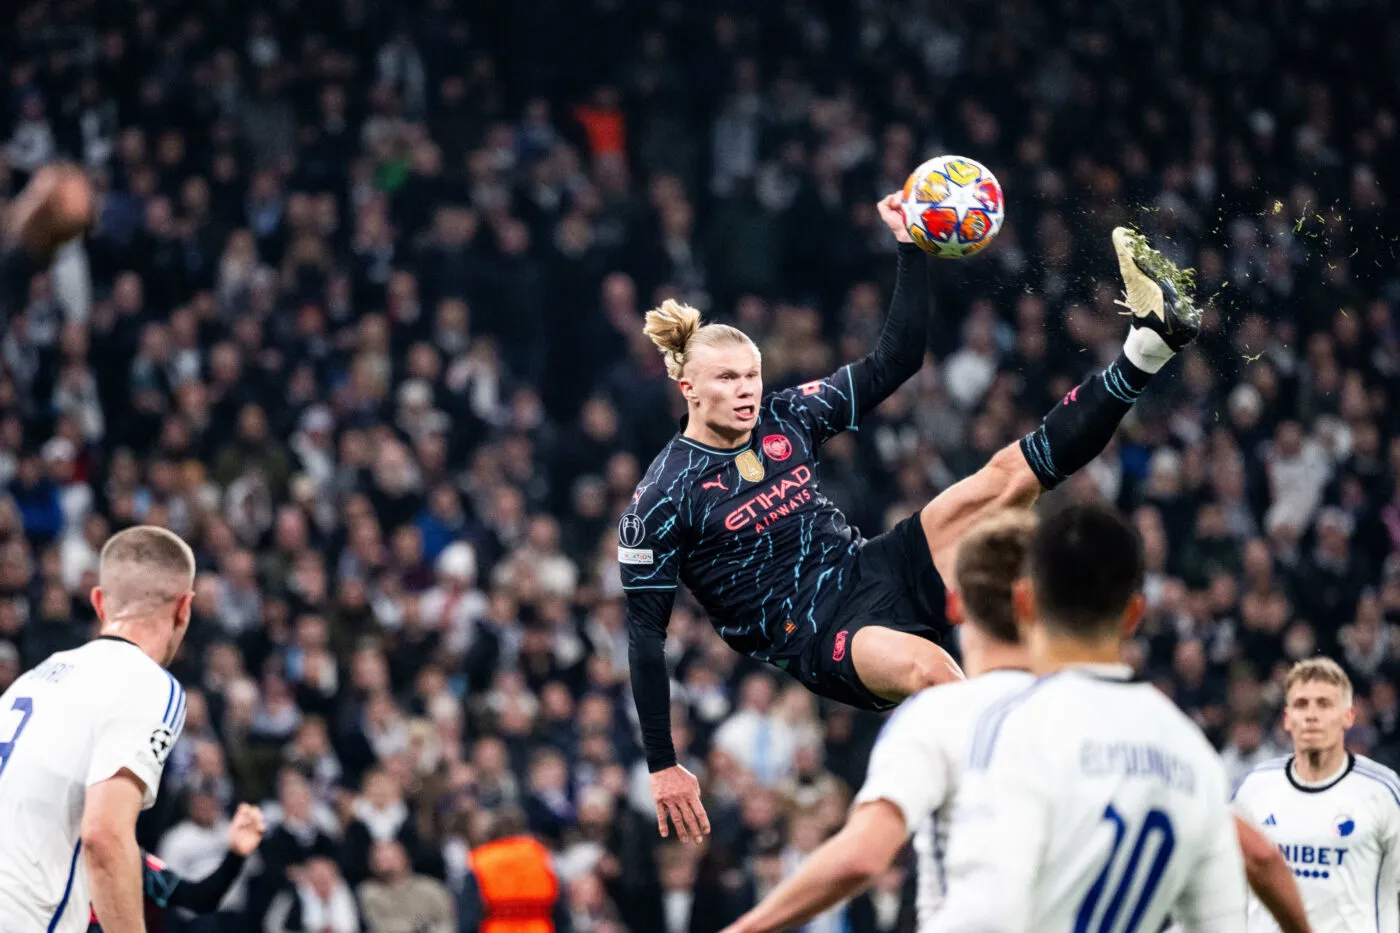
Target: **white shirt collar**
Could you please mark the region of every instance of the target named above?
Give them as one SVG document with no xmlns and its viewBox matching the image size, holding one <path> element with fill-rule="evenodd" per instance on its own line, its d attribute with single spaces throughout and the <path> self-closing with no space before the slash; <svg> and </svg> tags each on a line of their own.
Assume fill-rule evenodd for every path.
<svg viewBox="0 0 1400 933">
<path fill-rule="evenodd" d="M 1127 681 L 1133 679 L 1134 671 L 1130 665 L 1121 663 L 1076 663 L 1067 665 L 1062 670 L 1080 672 L 1096 678 Z"/>
</svg>

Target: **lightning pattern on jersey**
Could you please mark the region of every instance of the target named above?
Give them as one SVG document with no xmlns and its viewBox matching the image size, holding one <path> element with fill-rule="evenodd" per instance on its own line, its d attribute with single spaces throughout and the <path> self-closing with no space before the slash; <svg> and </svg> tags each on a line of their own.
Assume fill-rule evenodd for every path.
<svg viewBox="0 0 1400 933">
<path fill-rule="evenodd" d="M 829 437 L 856 426 L 859 414 L 850 366 L 825 379 L 765 397 L 749 443 L 730 450 L 709 447 L 678 435 L 656 457 L 634 494 L 632 505 L 619 527 L 619 547 L 634 558 L 620 557 L 625 591 L 670 590 L 683 582 L 706 609 L 718 633 L 732 647 L 759 660 L 779 662 L 796 656 L 839 606 L 851 582 L 851 570 L 863 539 L 817 487 L 818 448 Z M 752 482 L 742 477 L 734 460 L 747 450 L 757 454 L 765 475 Z"/>
</svg>

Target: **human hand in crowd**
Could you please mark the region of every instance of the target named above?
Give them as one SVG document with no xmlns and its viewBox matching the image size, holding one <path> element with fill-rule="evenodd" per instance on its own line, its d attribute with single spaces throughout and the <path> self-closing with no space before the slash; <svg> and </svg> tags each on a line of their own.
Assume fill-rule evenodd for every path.
<svg viewBox="0 0 1400 933">
<path fill-rule="evenodd" d="M 901 202 L 901 196 L 899 192 L 895 192 L 886 196 L 877 202 L 877 209 L 881 219 L 891 231 L 898 242 L 912 244 L 913 240 L 908 231 Z"/>
<path fill-rule="evenodd" d="M 651 787 L 656 809 L 660 834 L 664 839 L 669 837 L 668 819 L 673 823 L 682 842 L 700 842 L 702 836 L 710 833 L 710 824 L 701 800 L 699 782 L 695 775 L 680 765 L 676 765 L 651 774 Z"/>
<path fill-rule="evenodd" d="M 259 807 L 244 803 L 239 805 L 230 824 L 229 833 L 229 847 L 235 854 L 246 857 L 258 847 L 266 831 L 266 821 Z"/>
</svg>

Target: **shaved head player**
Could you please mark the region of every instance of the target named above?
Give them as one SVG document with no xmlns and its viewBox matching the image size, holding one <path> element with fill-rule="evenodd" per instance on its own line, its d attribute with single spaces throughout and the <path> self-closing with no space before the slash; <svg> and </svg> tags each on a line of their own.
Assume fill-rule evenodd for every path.
<svg viewBox="0 0 1400 933">
<path fill-rule="evenodd" d="M 143 932 L 142 857 L 134 831 L 138 814 L 154 804 L 165 761 L 184 724 L 185 692 L 165 668 L 175 656 L 189 625 L 195 564 L 191 550 L 179 537 L 161 528 L 140 525 L 113 536 L 103 548 L 92 601 L 101 624 L 99 638 L 75 650 L 56 653 L 19 678 L 0 698 L 0 928 L 5 933 L 81 933 L 89 923 L 89 901 L 106 933 Z"/>
<path fill-rule="evenodd" d="M 699 312 L 670 300 L 646 315 L 646 332 L 657 345 L 687 404 L 687 423 L 653 460 L 619 524 L 619 559 L 627 602 L 631 674 L 661 833 L 670 821 L 685 840 L 709 831 L 696 778 L 678 764 L 670 738 L 669 683 L 664 642 L 676 589 L 683 581 L 705 608 L 720 636 L 734 649 L 786 671 L 817 694 L 866 710 L 886 710 L 924 687 L 962 678 L 956 665 L 937 642 L 943 632 L 941 579 L 951 574 L 955 545 L 975 522 L 998 508 L 1027 506 L 1098 456 L 1153 375 L 1199 333 L 1199 314 L 1165 280 L 1153 281 L 1132 258 L 1146 248 L 1123 228 L 1113 232 L 1132 325 L 1120 357 L 1070 393 L 1030 435 L 998 452 L 984 468 L 950 488 L 887 533 L 865 541 L 818 488 L 818 450 L 833 435 L 853 428 L 920 368 L 925 355 L 930 261 L 909 239 L 895 194 L 878 203 L 879 214 L 899 242 L 898 268 L 891 307 L 875 350 L 822 380 L 764 396 L 759 348 L 742 332 L 726 325 L 701 325 Z"/>
</svg>

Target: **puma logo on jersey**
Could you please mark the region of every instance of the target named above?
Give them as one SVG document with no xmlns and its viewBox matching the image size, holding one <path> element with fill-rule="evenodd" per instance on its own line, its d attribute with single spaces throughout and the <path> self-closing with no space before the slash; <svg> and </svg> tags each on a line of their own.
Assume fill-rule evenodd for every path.
<svg viewBox="0 0 1400 933">
<path fill-rule="evenodd" d="M 702 489 L 718 488 L 725 491 L 729 491 L 723 482 L 721 475 L 717 475 L 714 479 L 708 482 L 702 483 Z"/>
</svg>

